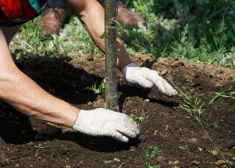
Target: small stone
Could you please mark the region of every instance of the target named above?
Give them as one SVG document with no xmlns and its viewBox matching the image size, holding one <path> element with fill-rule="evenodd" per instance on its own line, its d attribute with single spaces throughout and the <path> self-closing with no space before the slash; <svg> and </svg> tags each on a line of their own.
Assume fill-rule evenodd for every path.
<svg viewBox="0 0 235 168">
<path fill-rule="evenodd" d="M 166 62 L 166 58 L 161 57 L 160 56 L 157 60 L 158 63 L 165 64 Z"/>
<path fill-rule="evenodd" d="M 86 104 L 88 105 L 92 105 L 92 102 L 90 101 Z"/>
<path fill-rule="evenodd" d="M 95 57 L 100 60 L 101 58 L 105 58 L 104 55 L 99 53 L 98 55 L 97 53 Z"/>
<path fill-rule="evenodd" d="M 192 143 L 196 143 L 198 139 L 194 138 L 190 138 L 192 139 L 188 139 L 188 142 Z"/>
<path fill-rule="evenodd" d="M 217 155 L 219 153 L 215 150 L 213 150 L 212 153 L 213 156 Z"/>
<path fill-rule="evenodd" d="M 227 163 L 223 160 L 219 160 L 213 163 L 218 166 L 225 164 Z"/>
<path fill-rule="evenodd" d="M 173 161 L 169 161 L 168 164 L 173 165 L 175 163 Z"/>
<path fill-rule="evenodd" d="M 4 163 L 8 164 L 9 162 L 10 164 L 10 159 L 8 158 L 7 157 L 4 161 Z"/>
<path fill-rule="evenodd" d="M 113 161 L 115 162 L 119 162 L 122 161 L 118 158 L 114 158 Z"/>
<path fill-rule="evenodd" d="M 104 162 L 105 164 L 109 164 L 113 162 L 112 160 L 105 160 Z"/>
<path fill-rule="evenodd" d="M 157 159 L 157 160 L 159 163 L 163 163 L 166 162 L 166 158 L 162 156 L 158 156 Z"/>
<path fill-rule="evenodd" d="M 168 73 L 168 69 L 166 68 L 164 69 L 160 72 L 160 75 L 163 76 Z"/>
<path fill-rule="evenodd" d="M 132 112 L 130 115 L 131 118 L 135 118 L 136 117 Z"/>
<path fill-rule="evenodd" d="M 235 163 L 234 165 L 234 162 L 231 161 L 229 162 L 230 166 L 234 167 Z"/>
<path fill-rule="evenodd" d="M 207 135 L 203 134 L 202 137 L 202 139 L 208 139 Z"/>
<path fill-rule="evenodd" d="M 204 151 L 202 150 L 204 149 L 199 147 L 198 149 L 200 152 Z"/>
<path fill-rule="evenodd" d="M 165 131 L 168 131 L 169 126 L 167 125 L 166 124 Z"/>
<path fill-rule="evenodd" d="M 191 162 L 191 164 L 196 165 L 200 165 L 200 162 L 195 160 Z"/>
<path fill-rule="evenodd" d="M 20 166 L 18 162 L 17 164 L 16 162 L 15 167 L 19 167 Z"/>
<path fill-rule="evenodd" d="M 181 61 L 177 61 L 175 62 L 170 66 L 174 67 L 177 67 L 184 66 L 184 63 Z"/>
<path fill-rule="evenodd" d="M 175 57 L 170 57 L 166 59 L 169 61 L 167 62 L 172 63 L 176 61 L 180 59 Z"/>
<path fill-rule="evenodd" d="M 66 165 L 65 168 L 71 168 L 71 166 L 70 165 Z"/>
<path fill-rule="evenodd" d="M 93 102 L 93 106 L 96 108 L 105 108 L 106 106 L 106 102 L 102 99 L 98 99 L 98 100 Z"/>
<path fill-rule="evenodd" d="M 176 165 L 180 163 L 181 162 L 177 160 L 175 161 L 169 161 L 168 164 L 172 165 Z"/>
<path fill-rule="evenodd" d="M 216 74 L 220 74 L 225 72 L 221 69 L 217 69 L 215 72 Z"/>
<path fill-rule="evenodd" d="M 155 129 L 154 134 L 157 134 L 158 132 L 158 130 L 156 130 Z"/>
<path fill-rule="evenodd" d="M 94 56 L 90 54 L 88 54 L 87 53 L 86 58 L 88 61 L 93 61 L 94 60 Z"/>
<path fill-rule="evenodd" d="M 175 162 L 174 160 L 174 164 L 176 164 L 176 165 L 181 163 L 179 162 L 181 161 L 176 160 Z"/>
<path fill-rule="evenodd" d="M 229 149 L 233 148 L 235 144 L 235 140 L 229 140 L 231 141 L 227 141 L 224 145 L 225 148 Z"/>
<path fill-rule="evenodd" d="M 131 153 L 132 152 L 136 151 L 136 147 L 132 146 L 130 148 Z"/>
<path fill-rule="evenodd" d="M 148 99 L 143 100 L 146 102 L 147 102 L 151 101 Z"/>
</svg>

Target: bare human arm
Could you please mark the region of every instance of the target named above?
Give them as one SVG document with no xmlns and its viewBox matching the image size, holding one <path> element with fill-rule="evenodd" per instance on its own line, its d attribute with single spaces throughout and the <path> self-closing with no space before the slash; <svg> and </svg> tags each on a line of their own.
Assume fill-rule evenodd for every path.
<svg viewBox="0 0 235 168">
<path fill-rule="evenodd" d="M 177 94 L 177 91 L 170 86 L 167 81 L 160 77 L 156 71 L 148 69 L 149 68 L 139 67 L 133 63 L 128 55 L 124 46 L 118 34 L 117 33 L 116 40 L 117 62 L 117 67 L 122 73 L 128 82 L 139 85 L 146 88 L 150 88 L 154 86 L 158 88 L 160 92 L 169 96 L 173 96 Z M 95 0 L 65 0 L 72 9 L 73 11 L 82 22 L 84 26 L 96 45 L 104 52 L 105 46 L 104 39 L 101 39 L 100 36 L 105 30 L 104 25 L 104 10 L 99 3 Z"/>
<path fill-rule="evenodd" d="M 135 138 L 139 134 L 139 130 L 137 124 L 130 119 L 127 115 L 109 110 L 101 108 L 93 110 L 80 110 L 66 102 L 55 97 L 46 92 L 27 76 L 18 69 L 13 61 L 7 44 L 11 39 L 16 32 L 18 28 L 2 28 L 3 30 L 0 29 L 0 76 L 0 98 L 21 112 L 29 116 L 32 116 L 39 119 L 55 123 L 64 126 L 71 127 L 75 130 L 81 132 L 85 134 L 96 136 L 109 136 L 114 138 L 120 141 L 127 142 L 129 141 L 129 138 Z M 7 38 L 3 35 L 5 34 Z"/>
<path fill-rule="evenodd" d="M 100 39 L 100 35 L 104 33 L 104 11 L 103 7 L 99 4 L 97 0 L 65 0 L 79 19 L 81 20 L 83 24 L 93 41 L 96 45 L 98 47 L 104 52 L 105 50 L 105 44 L 104 39 Z M 117 55 L 117 68 L 121 71 L 122 71 L 124 67 L 128 64 L 132 62 L 126 51 L 126 50 L 118 34 L 117 35 L 116 39 Z"/>
<path fill-rule="evenodd" d="M 41 88 L 33 81 L 27 76 L 18 69 L 12 59 L 6 40 L 7 37 L 9 42 L 14 33 L 13 34 L 12 28 L 1 28 L 4 30 L 0 30 L 0 65 L 0 98 L 8 103 L 18 110 L 27 115 L 36 117 L 36 118 L 59 124 L 68 127 L 72 127 L 76 119 L 79 112 L 79 109 L 62 100 L 59 99 L 49 94 Z M 3 31 L 6 33 L 6 39 L 3 32 Z M 15 29 L 16 34 L 17 29 Z"/>
</svg>

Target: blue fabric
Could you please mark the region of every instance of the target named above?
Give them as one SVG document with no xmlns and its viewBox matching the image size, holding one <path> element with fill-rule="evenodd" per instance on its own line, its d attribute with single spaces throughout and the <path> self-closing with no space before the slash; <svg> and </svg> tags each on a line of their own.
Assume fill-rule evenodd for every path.
<svg viewBox="0 0 235 168">
<path fill-rule="evenodd" d="M 66 8 L 66 5 L 63 0 L 47 0 L 47 6 L 50 8 Z"/>
<path fill-rule="evenodd" d="M 41 13 L 41 7 L 38 0 L 28 0 L 28 1 L 33 8 L 38 12 L 36 13 Z"/>
<path fill-rule="evenodd" d="M 105 4 L 104 0 L 98 0 L 98 1 L 104 8 Z"/>
<path fill-rule="evenodd" d="M 66 6 L 66 5 L 63 0 L 47 0 L 47 6 L 51 8 L 65 8 Z M 104 0 L 98 0 L 98 1 L 104 8 L 105 3 L 104 5 Z M 120 0 L 116 0 L 117 2 Z"/>
</svg>

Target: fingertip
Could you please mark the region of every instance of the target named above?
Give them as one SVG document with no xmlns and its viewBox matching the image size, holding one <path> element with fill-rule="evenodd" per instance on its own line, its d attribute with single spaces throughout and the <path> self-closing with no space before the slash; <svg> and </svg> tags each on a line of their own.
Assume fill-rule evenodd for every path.
<svg viewBox="0 0 235 168">
<path fill-rule="evenodd" d="M 140 133 L 140 129 L 138 127 L 136 131 L 135 130 L 136 136 L 137 137 Z"/>
<path fill-rule="evenodd" d="M 174 96 L 178 94 L 178 92 L 174 89 L 172 92 L 172 96 Z"/>
<path fill-rule="evenodd" d="M 126 127 L 128 131 L 124 131 L 127 132 L 124 134 L 128 135 L 128 137 L 132 138 L 136 138 L 140 133 L 140 131 L 137 123 L 133 121 L 133 120 L 129 118 L 129 122 L 130 120 L 129 124 L 128 122 L 125 122 L 126 125 L 124 126 Z"/>
<path fill-rule="evenodd" d="M 119 139 L 121 142 L 128 143 L 129 142 L 129 138 L 128 138 L 124 136 L 123 136 Z"/>
<path fill-rule="evenodd" d="M 118 141 L 125 142 L 126 144 L 129 140 L 129 139 L 126 135 L 125 137 L 125 133 L 124 135 L 123 133 L 116 130 L 111 130 L 113 131 L 107 132 L 106 136 L 109 136 L 117 140 Z"/>
<path fill-rule="evenodd" d="M 132 138 L 136 138 L 140 133 L 140 131 L 139 127 L 137 123 L 134 123 L 134 126 L 132 131 L 134 132 L 134 136 L 133 134 Z"/>
<path fill-rule="evenodd" d="M 153 83 L 152 82 L 148 82 L 150 83 L 146 84 L 146 88 L 152 88 L 153 87 Z"/>
</svg>

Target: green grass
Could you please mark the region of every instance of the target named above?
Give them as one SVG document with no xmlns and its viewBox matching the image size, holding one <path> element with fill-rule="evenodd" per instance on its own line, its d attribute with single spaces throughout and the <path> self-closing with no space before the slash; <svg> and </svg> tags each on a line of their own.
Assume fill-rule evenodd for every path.
<svg viewBox="0 0 235 168">
<path fill-rule="evenodd" d="M 91 90 L 92 88 L 92 91 L 96 94 L 98 94 L 102 92 L 103 89 L 104 91 L 105 85 L 105 80 L 104 78 L 99 86 L 96 86 L 96 84 L 93 84 Z"/>
<path fill-rule="evenodd" d="M 34 147 L 40 149 L 45 149 L 50 147 L 50 145 L 45 145 L 45 146 L 40 144 L 36 145 L 32 142 L 26 143 L 27 146 Z"/>
<path fill-rule="evenodd" d="M 235 97 L 232 95 L 235 95 L 235 92 L 224 93 L 228 90 L 224 90 L 226 91 L 219 92 L 215 92 L 215 96 L 209 101 L 208 105 L 210 105 L 214 103 L 219 97 L 228 98 L 235 99 Z"/>
<path fill-rule="evenodd" d="M 13 39 L 11 43 L 10 48 L 13 53 L 20 53 L 37 56 L 56 57 L 60 56 L 61 57 L 65 56 L 66 57 L 76 58 L 80 56 L 86 55 L 88 53 L 98 53 L 99 51 L 97 47 L 95 46 L 80 22 L 76 17 L 72 17 L 69 24 L 66 24 L 64 28 L 61 31 L 60 35 L 53 34 L 51 38 L 43 38 L 41 33 L 41 29 L 38 24 L 39 17 L 31 21 L 30 21 L 22 26 L 20 30 Z"/>
<path fill-rule="evenodd" d="M 159 57 L 164 57 L 173 56 L 182 59 L 195 62 L 203 62 L 209 64 L 213 64 L 231 67 L 233 70 L 235 66 L 235 0 L 197 0 L 193 1 L 183 0 L 125 0 L 124 3 L 132 10 L 139 12 L 147 22 L 147 26 L 139 25 L 139 28 L 126 28 L 117 23 L 117 29 L 120 33 L 129 54 L 134 56 L 136 52 L 141 52 L 152 56 L 153 60 Z M 99 52 L 87 34 L 82 25 L 74 16 L 63 30 L 59 36 L 53 34 L 53 40 L 42 40 L 39 26 L 37 26 L 38 18 L 25 24 L 14 39 L 11 46 L 12 52 L 16 51 L 41 56 L 68 56 L 74 58 L 91 53 L 95 54 Z"/>
<path fill-rule="evenodd" d="M 133 120 L 134 121 L 138 123 L 144 121 L 144 117 L 134 117 Z"/>
<path fill-rule="evenodd" d="M 121 28 L 121 34 L 127 44 L 131 43 L 131 46 L 138 50 L 149 53 L 155 58 L 161 56 L 165 57 L 172 56 L 182 59 L 195 62 L 203 62 L 209 64 L 215 63 L 220 65 L 234 67 L 235 63 L 235 58 L 234 54 L 235 50 L 235 5 L 235 1 L 231 0 L 216 0 L 218 1 L 210 0 L 193 1 L 181 0 L 167 0 L 169 1 L 159 0 L 156 1 L 152 0 L 127 0 L 126 3 L 131 6 L 141 13 L 148 23 L 147 27 L 138 29 L 128 30 Z"/>
<path fill-rule="evenodd" d="M 202 129 L 206 135 L 207 137 L 210 141 L 214 148 L 220 155 L 223 159 L 228 167 L 231 168 L 231 166 L 229 162 L 225 157 L 223 153 L 222 153 L 209 134 L 209 133 L 206 129 L 203 123 L 203 122 L 202 118 L 201 118 L 205 111 L 204 107 L 204 103 L 201 102 L 199 98 L 200 97 L 203 95 L 204 94 L 202 94 L 198 96 L 191 96 L 182 91 L 177 85 L 176 87 L 176 85 L 171 78 L 169 79 L 172 84 L 179 92 L 179 96 L 182 98 L 183 102 L 183 104 L 179 106 L 186 111 L 192 119 L 196 120 L 200 125 Z"/>
<path fill-rule="evenodd" d="M 156 155 L 159 155 L 160 153 L 160 149 L 156 146 L 148 146 L 146 150 L 145 149 L 144 158 L 144 163 L 146 168 L 160 168 L 160 166 L 158 165 L 152 165 L 148 162 Z"/>
</svg>

